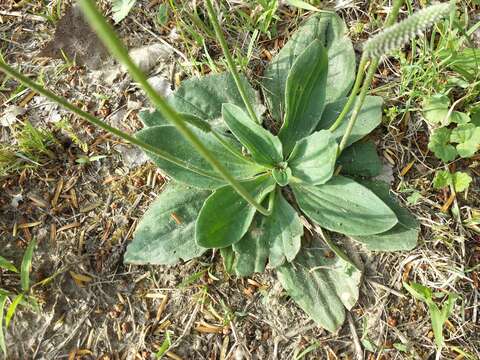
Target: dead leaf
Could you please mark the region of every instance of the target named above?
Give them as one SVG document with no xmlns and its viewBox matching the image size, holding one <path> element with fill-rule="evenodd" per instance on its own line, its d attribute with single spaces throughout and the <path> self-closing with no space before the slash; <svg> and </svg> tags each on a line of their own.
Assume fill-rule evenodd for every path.
<svg viewBox="0 0 480 360">
<path fill-rule="evenodd" d="M 168 97 L 172 92 L 170 82 L 165 78 L 161 76 L 154 76 L 148 79 L 148 83 L 152 86 L 157 93 L 164 97 Z"/>
<path fill-rule="evenodd" d="M 138 48 L 132 49 L 129 54 L 133 61 L 142 71 L 147 73 L 151 70 L 158 64 L 159 60 L 168 58 L 171 53 L 171 49 L 160 43 L 156 43 Z"/>
<path fill-rule="evenodd" d="M 136 147 L 133 147 L 124 145 L 120 145 L 115 147 L 116 151 L 118 151 L 122 156 L 123 164 L 130 169 L 137 167 L 146 163 L 149 159 L 145 153 L 141 150 Z"/>
<path fill-rule="evenodd" d="M 23 197 L 22 193 L 17 194 L 13 195 L 11 202 L 11 206 L 14 208 L 18 208 L 19 203 L 23 201 Z"/>
</svg>

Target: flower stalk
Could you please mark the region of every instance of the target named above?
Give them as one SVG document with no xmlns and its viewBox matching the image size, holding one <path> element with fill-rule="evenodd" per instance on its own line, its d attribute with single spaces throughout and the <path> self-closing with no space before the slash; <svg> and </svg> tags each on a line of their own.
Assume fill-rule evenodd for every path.
<svg viewBox="0 0 480 360">
<path fill-rule="evenodd" d="M 157 110 L 170 122 L 174 125 L 187 141 L 189 141 L 196 150 L 222 177 L 222 178 L 250 204 L 258 211 L 264 215 L 269 216 L 271 212 L 256 201 L 253 197 L 228 171 L 212 154 L 207 148 L 187 126 L 183 119 L 153 88 L 148 82 L 146 76 L 132 60 L 128 54 L 128 52 L 111 27 L 105 20 L 103 16 L 97 8 L 93 0 L 81 0 L 79 3 L 87 20 L 114 57 L 125 66 L 132 77 L 144 91 Z"/>
<path fill-rule="evenodd" d="M 399 13 L 400 8 L 404 1 L 402 0 L 395 0 L 393 7 L 384 25 L 384 30 L 367 41 L 363 47 L 364 52 L 361 59 L 354 87 L 350 95 L 344 108 L 330 129 L 332 131 L 338 128 L 353 104 L 363 74 L 367 59 L 371 59 L 367 75 L 365 79 L 351 116 L 345 133 L 341 141 L 339 148 L 339 155 L 345 148 L 361 109 L 371 84 L 381 56 L 397 48 L 418 34 L 422 33 L 426 29 L 442 18 L 449 14 L 452 9 L 451 3 L 436 4 L 428 7 L 418 12 L 399 23 L 395 24 Z"/>
<path fill-rule="evenodd" d="M 246 94 L 244 87 L 242 83 L 234 61 L 230 53 L 227 43 L 225 39 L 213 7 L 211 0 L 206 0 L 205 2 L 206 4 L 208 15 L 213 26 L 217 39 L 221 45 L 222 51 L 225 57 L 229 70 L 233 77 L 238 90 L 245 105 L 247 111 L 250 117 L 257 123 L 261 123 L 257 117 L 253 108 Z"/>
<path fill-rule="evenodd" d="M 116 35 L 113 29 L 105 20 L 97 8 L 93 0 L 80 0 L 79 4 L 82 9 L 87 20 L 114 57 L 128 69 L 130 75 L 142 88 L 155 107 L 169 122 L 173 124 L 184 137 L 198 152 L 220 175 L 217 179 L 223 179 L 252 206 L 265 216 L 271 215 L 271 209 L 267 209 L 257 202 L 253 197 L 228 171 L 211 153 L 189 128 L 186 121 L 158 94 L 148 82 L 146 76 L 129 56 L 128 52 Z M 212 175 L 199 169 L 193 168 L 188 164 L 165 152 L 115 128 L 103 121 L 73 105 L 66 99 L 57 95 L 31 80 L 8 65 L 0 58 L 0 69 L 8 75 L 72 112 L 83 118 L 92 124 L 101 128 L 153 154 L 182 167 L 202 175 L 212 178 Z"/>
<path fill-rule="evenodd" d="M 371 62 L 369 66 L 367 75 L 363 83 L 361 91 L 357 100 L 345 132 L 341 141 L 338 152 L 338 157 L 345 148 L 361 109 L 379 63 L 380 58 L 375 56 L 371 58 Z M 369 58 L 368 53 L 363 53 L 358 70 L 354 87 L 341 113 L 335 122 L 330 130 L 332 131 L 339 127 L 353 104 L 356 97 L 356 94 L 360 86 L 368 59 Z M 395 0 L 393 7 L 385 23 L 384 28 L 387 28 L 393 25 L 397 19 L 401 5 L 403 4 L 404 0 Z"/>
<path fill-rule="evenodd" d="M 92 124 L 130 143 L 135 145 L 152 154 L 198 174 L 204 176 L 217 179 L 222 179 L 219 177 L 213 177 L 211 173 L 208 173 L 200 169 L 193 167 L 182 160 L 175 157 L 164 151 L 146 143 L 118 129 L 111 126 L 107 123 L 87 112 L 75 106 L 63 97 L 59 96 L 23 75 L 0 59 L 0 70 L 36 92 L 58 104 L 68 110 Z"/>
</svg>

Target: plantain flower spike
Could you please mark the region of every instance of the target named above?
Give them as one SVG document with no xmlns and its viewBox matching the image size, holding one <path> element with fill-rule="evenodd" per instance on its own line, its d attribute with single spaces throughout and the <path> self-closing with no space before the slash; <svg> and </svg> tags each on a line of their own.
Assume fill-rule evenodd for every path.
<svg viewBox="0 0 480 360">
<path fill-rule="evenodd" d="M 421 35 L 424 31 L 449 14 L 453 6 L 449 3 L 438 3 L 430 6 L 417 12 L 406 19 L 382 31 L 365 42 L 363 49 L 366 56 L 373 57 L 379 57 L 395 49 L 399 48 L 417 35 Z"/>
</svg>

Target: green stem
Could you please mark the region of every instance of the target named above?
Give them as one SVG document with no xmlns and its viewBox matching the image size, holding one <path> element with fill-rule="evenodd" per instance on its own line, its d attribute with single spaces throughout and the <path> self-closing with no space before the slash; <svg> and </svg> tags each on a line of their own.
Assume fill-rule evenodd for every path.
<svg viewBox="0 0 480 360">
<path fill-rule="evenodd" d="M 206 0 L 207 10 L 209 17 L 214 28 L 217 39 L 220 44 L 228 65 L 230 71 L 233 77 L 239 92 L 250 116 L 255 122 L 260 123 L 250 102 L 249 101 L 235 65 L 230 53 L 228 46 L 222 32 L 217 18 L 213 8 L 211 0 Z"/>
<path fill-rule="evenodd" d="M 393 25 L 396 21 L 399 13 L 400 8 L 404 2 L 404 0 L 395 0 L 393 6 L 392 5 L 392 10 L 385 21 L 384 28 L 386 28 Z"/>
<path fill-rule="evenodd" d="M 81 0 L 79 3 L 88 21 L 105 45 L 116 58 L 120 62 L 124 64 L 128 70 L 130 75 L 140 86 L 145 92 L 157 110 L 170 122 L 175 125 L 177 129 L 192 145 L 198 152 L 241 196 L 261 213 L 268 216 L 269 212 L 260 204 L 251 195 L 227 170 L 211 153 L 186 125 L 182 118 L 152 87 L 148 82 L 145 75 L 129 56 L 126 49 L 116 35 L 112 27 L 106 22 L 101 13 L 97 9 L 93 0 Z"/>
<path fill-rule="evenodd" d="M 268 211 L 270 216 L 273 211 L 274 202 L 275 196 L 275 190 L 269 194 Z"/>
<path fill-rule="evenodd" d="M 338 156 L 339 156 L 346 146 L 347 143 L 359 114 L 372 81 L 380 60 L 380 57 L 373 57 L 368 69 L 368 72 L 362 86 L 359 97 L 356 102 L 345 133 L 342 139 L 339 147 Z M 405 0 L 395 0 L 392 9 L 385 22 L 384 28 L 387 28 L 393 25 L 397 19 L 400 8 L 404 1 Z M 352 106 L 348 103 L 353 94 L 351 94 L 346 105 Z M 346 113 L 349 109 L 345 111 L 345 107 L 341 113 Z M 362 70 L 359 66 L 359 72 Z M 335 123 L 335 125 L 338 121 L 338 118 Z M 363 55 L 361 59 L 365 58 Z M 359 76 L 357 73 L 357 80 Z M 361 66 L 363 61 L 361 61 Z M 354 89 L 355 91 L 359 89 Z M 341 124 L 339 123 L 337 127 Z"/>
<path fill-rule="evenodd" d="M 200 175 L 216 179 L 220 179 L 220 177 L 211 176 L 212 174 L 196 168 L 162 150 L 148 144 L 138 139 L 111 126 L 105 122 L 73 105 L 66 99 L 57 95 L 23 75 L 11 67 L 2 60 L 0 60 L 0 70 L 19 81 L 24 85 L 30 88 L 49 99 L 65 108 L 75 114 L 81 117 L 90 123 L 104 130 L 117 136 L 122 139 L 131 143 L 161 158 L 171 162 L 179 166 L 187 169 Z"/>
<path fill-rule="evenodd" d="M 336 130 L 341 124 L 353 105 L 354 101 L 362 83 L 364 75 L 365 68 L 367 64 L 368 59 L 364 56 L 362 56 L 358 69 L 354 86 L 346 103 L 344 107 L 336 120 L 329 129 L 332 132 Z"/>
<path fill-rule="evenodd" d="M 352 112 L 352 114 L 349 121 L 345 132 L 340 143 L 338 151 L 338 156 L 344 150 L 347 145 L 348 140 L 350 136 L 363 104 L 374 76 L 379 62 L 378 58 L 372 60 L 372 62 L 370 65 L 363 85 Z"/>
</svg>

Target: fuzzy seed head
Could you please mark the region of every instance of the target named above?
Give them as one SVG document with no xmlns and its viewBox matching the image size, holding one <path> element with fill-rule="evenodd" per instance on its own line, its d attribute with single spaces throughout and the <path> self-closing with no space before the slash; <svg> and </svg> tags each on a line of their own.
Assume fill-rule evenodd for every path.
<svg viewBox="0 0 480 360">
<path fill-rule="evenodd" d="M 447 3 L 433 5 L 421 10 L 404 20 L 384 30 L 365 42 L 363 50 L 364 49 L 365 55 L 372 57 L 379 57 L 395 49 L 399 48 L 416 36 L 421 34 L 427 29 L 447 15 L 448 15 L 451 10 L 451 5 Z"/>
</svg>

